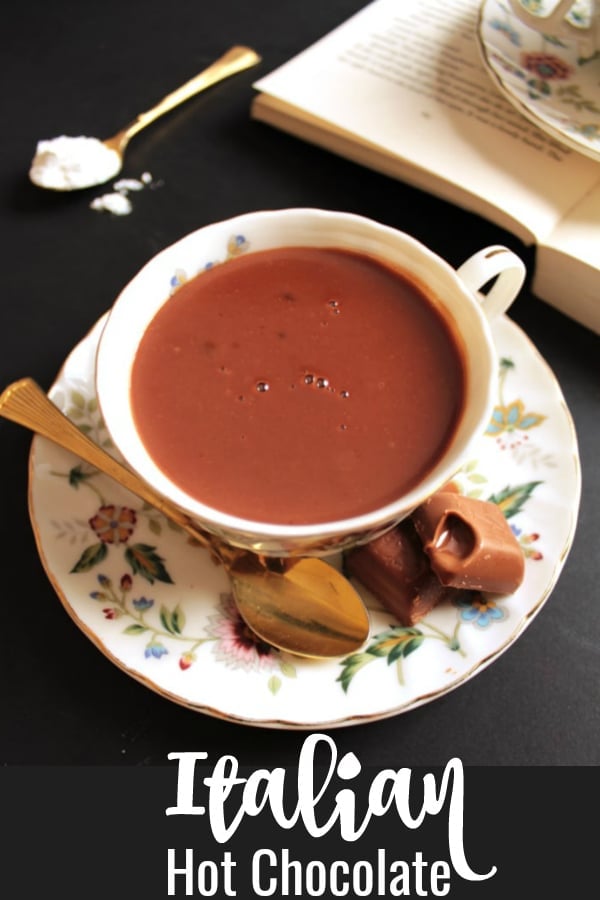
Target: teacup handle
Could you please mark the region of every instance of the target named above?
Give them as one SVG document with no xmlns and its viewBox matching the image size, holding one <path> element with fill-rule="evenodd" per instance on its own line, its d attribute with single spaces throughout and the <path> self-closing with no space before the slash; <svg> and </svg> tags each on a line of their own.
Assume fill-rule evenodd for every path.
<svg viewBox="0 0 600 900">
<path fill-rule="evenodd" d="M 575 0 L 560 0 L 547 12 L 534 12 L 519 0 L 508 0 L 515 15 L 526 25 L 543 31 L 549 34 L 567 36 L 579 41 L 586 38 L 586 32 L 590 32 L 590 27 L 586 28 L 572 23 L 566 17 Z"/>
<path fill-rule="evenodd" d="M 455 271 L 468 289 L 476 295 L 488 320 L 492 320 L 506 311 L 518 295 L 526 276 L 526 268 L 521 259 L 509 249 L 500 245 L 493 245 L 479 251 L 468 259 Z M 481 289 L 495 278 L 495 281 L 486 294 L 480 293 Z"/>
</svg>

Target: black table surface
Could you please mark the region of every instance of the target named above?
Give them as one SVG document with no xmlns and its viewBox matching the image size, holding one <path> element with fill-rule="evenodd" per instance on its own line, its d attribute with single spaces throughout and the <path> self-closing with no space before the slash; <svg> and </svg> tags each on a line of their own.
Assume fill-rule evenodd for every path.
<svg viewBox="0 0 600 900">
<path fill-rule="evenodd" d="M 0 56 L 3 74 L 0 167 L 3 299 L 0 303 L 0 386 L 29 374 L 48 390 L 66 356 L 110 305 L 122 286 L 157 251 L 199 226 L 249 210 L 301 206 L 344 209 L 363 214 L 412 233 L 455 266 L 485 244 L 504 243 L 532 264 L 533 250 L 485 220 L 251 120 L 252 83 L 365 5 L 361 0 L 279 0 L 200 2 L 185 0 L 87 4 L 66 0 L 50 4 L 30 0 L 3 11 Z M 441 765 L 456 755 L 467 765 L 489 767 L 597 766 L 600 761 L 600 625 L 598 337 L 533 296 L 526 285 L 510 314 L 543 355 L 559 382 L 576 427 L 584 486 L 574 542 L 558 581 L 541 612 L 508 650 L 463 686 L 412 711 L 382 721 L 338 729 L 335 737 L 341 751 L 352 749 L 368 766 Z M 292 765 L 306 736 L 303 732 L 262 730 L 203 715 L 171 702 L 124 674 L 86 638 L 62 607 L 38 557 L 27 506 L 30 432 L 2 419 L 0 426 L 2 469 L 1 540 L 0 765 L 160 766 L 172 750 L 206 750 L 212 757 L 234 746 L 246 765 Z M 249 44 L 262 55 L 262 64 L 215 87 L 169 114 L 131 141 L 123 174 L 133 178 L 148 170 L 162 186 L 135 197 L 132 215 L 117 217 L 88 208 L 98 189 L 58 194 L 33 187 L 27 175 L 37 141 L 60 134 L 110 135 L 234 44 Z"/>
</svg>

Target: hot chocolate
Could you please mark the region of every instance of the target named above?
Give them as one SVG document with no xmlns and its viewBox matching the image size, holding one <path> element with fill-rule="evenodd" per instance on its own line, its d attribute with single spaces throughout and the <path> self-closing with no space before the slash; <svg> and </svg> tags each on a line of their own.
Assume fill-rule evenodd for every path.
<svg viewBox="0 0 600 900">
<path fill-rule="evenodd" d="M 181 285 L 149 324 L 137 350 L 131 374 L 131 403 L 138 431 L 155 463 L 188 494 L 223 512 L 256 521 L 289 524 L 327 522 L 363 514 L 392 502 L 415 486 L 441 458 L 459 422 L 465 398 L 465 369 L 459 341 L 434 299 L 404 274 L 369 256 L 345 250 L 316 247 L 286 247 L 242 255 L 205 271 Z"/>
</svg>

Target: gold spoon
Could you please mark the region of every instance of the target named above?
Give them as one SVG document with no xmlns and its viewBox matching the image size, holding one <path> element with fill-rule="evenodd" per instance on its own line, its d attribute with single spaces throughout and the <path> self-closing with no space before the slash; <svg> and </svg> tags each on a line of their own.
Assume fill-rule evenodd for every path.
<svg viewBox="0 0 600 900">
<path fill-rule="evenodd" d="M 144 128 L 175 107 L 221 80 L 255 65 L 261 61 L 261 57 L 251 48 L 244 46 L 234 46 L 200 73 L 165 97 L 150 109 L 140 114 L 129 124 L 114 135 L 104 140 L 71 138 L 63 137 L 58 139 L 61 150 L 55 146 L 48 156 L 48 142 L 42 142 L 33 161 L 30 172 L 30 179 L 40 187 L 49 187 L 59 190 L 90 187 L 103 183 L 115 177 L 122 169 L 124 152 L 130 140 Z M 80 145 L 81 140 L 98 145 L 98 150 L 102 151 L 102 145 L 109 152 L 102 155 L 102 165 L 100 169 L 93 168 L 88 172 L 89 164 L 81 157 L 82 151 Z M 61 170 L 62 174 L 56 181 L 56 169 Z M 70 169 L 74 173 L 69 176 Z M 63 157 L 68 151 L 68 157 Z"/>
<path fill-rule="evenodd" d="M 133 136 L 164 114 L 193 96 L 220 81 L 232 75 L 248 68 L 261 61 L 261 57 L 252 49 L 244 46 L 234 46 L 222 56 L 193 78 L 165 97 L 149 110 L 138 115 L 136 119 L 123 129 L 113 136 L 104 140 L 104 145 L 115 151 L 122 157 L 129 142 Z"/>
<path fill-rule="evenodd" d="M 83 434 L 58 408 L 31 378 L 23 378 L 7 387 L 0 396 L 0 415 L 32 430 L 75 454 L 157 509 L 191 535 L 203 546 L 211 550 L 227 570 L 231 580 L 233 594 L 241 616 L 254 633 L 272 646 L 300 656 L 319 658 L 337 657 L 356 651 L 367 639 L 369 628 L 368 613 L 360 597 L 348 580 L 333 566 L 319 558 L 303 558 L 287 560 L 269 560 L 247 551 L 231 547 L 215 536 L 196 527 L 186 515 L 159 495 L 148 485 Z"/>
</svg>

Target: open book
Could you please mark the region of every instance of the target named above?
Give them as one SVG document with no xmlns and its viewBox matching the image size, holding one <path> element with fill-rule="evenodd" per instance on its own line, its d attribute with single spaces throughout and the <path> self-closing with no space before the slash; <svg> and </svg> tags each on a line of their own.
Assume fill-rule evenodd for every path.
<svg viewBox="0 0 600 900">
<path fill-rule="evenodd" d="M 532 285 L 533 294 L 600 334 L 600 163 L 554 140 L 522 115 L 498 90 L 484 65 L 477 34 L 480 0 L 374 0 L 329 34 L 254 84 L 251 116 L 354 161 L 404 181 L 489 219 L 536 249 Z"/>
</svg>

